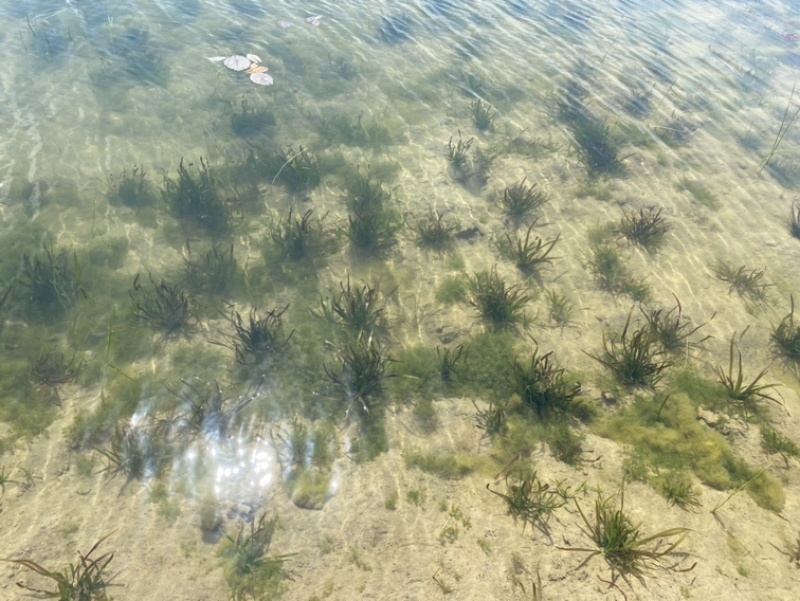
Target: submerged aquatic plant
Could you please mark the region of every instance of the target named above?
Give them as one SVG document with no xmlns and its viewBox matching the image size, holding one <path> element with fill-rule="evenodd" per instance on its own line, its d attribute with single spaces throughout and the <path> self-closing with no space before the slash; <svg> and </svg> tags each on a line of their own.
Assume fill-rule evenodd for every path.
<svg viewBox="0 0 800 601">
<path fill-rule="evenodd" d="M 782 142 L 783 139 L 800 112 L 800 106 L 789 118 L 789 113 L 796 86 L 796 82 L 793 86 L 778 132 L 768 155 L 763 160 L 759 169 L 759 174 L 766 167 L 769 165 Z"/>
<path fill-rule="evenodd" d="M 728 293 L 736 291 L 739 296 L 748 300 L 759 303 L 765 303 L 767 300 L 767 290 L 770 285 L 763 281 L 766 269 L 748 269 L 743 265 L 735 269 L 728 261 L 721 260 L 711 268 L 718 279 L 730 285 Z"/>
<path fill-rule="evenodd" d="M 592 256 L 589 260 L 587 266 L 600 288 L 614 294 L 628 294 L 633 300 L 641 302 L 646 301 L 650 295 L 650 289 L 643 279 L 636 279 L 624 263 L 617 249 L 606 243 L 592 246 Z"/>
<path fill-rule="evenodd" d="M 233 245 L 224 248 L 215 242 L 209 251 L 198 258 L 193 258 L 190 246 L 187 241 L 187 254 L 184 258 L 184 264 L 183 279 L 190 290 L 194 293 L 216 297 L 224 297 L 230 295 L 235 287 L 242 278 L 242 271 L 234 254 Z"/>
<path fill-rule="evenodd" d="M 48 351 L 41 354 L 31 362 L 30 371 L 30 377 L 34 384 L 47 390 L 54 401 L 59 405 L 61 404 L 59 392 L 60 387 L 75 380 L 79 373 L 81 366 L 80 361 L 76 362 L 75 355 L 68 359 L 61 351 Z"/>
<path fill-rule="evenodd" d="M 640 310 L 647 321 L 653 333 L 667 353 L 674 353 L 699 347 L 704 342 L 711 336 L 706 336 L 694 342 L 689 338 L 714 318 L 715 312 L 708 321 L 694 327 L 689 319 L 683 317 L 681 304 L 677 296 L 673 293 L 676 302 L 675 306 L 668 310 L 662 309 L 655 309 L 647 312 L 640 306 Z"/>
<path fill-rule="evenodd" d="M 548 315 L 551 321 L 557 326 L 562 328 L 573 324 L 572 318 L 574 314 L 575 310 L 574 304 L 568 299 L 566 295 L 555 289 L 548 289 L 545 294 L 548 310 Z"/>
<path fill-rule="evenodd" d="M 718 379 L 729 399 L 736 407 L 741 409 L 746 421 L 750 415 L 757 414 L 759 401 L 768 400 L 777 404 L 782 404 L 775 396 L 767 392 L 776 388 L 777 384 L 761 383 L 768 370 L 764 368 L 759 374 L 749 381 L 745 381 L 742 363 L 742 354 L 736 342 L 736 331 L 731 338 L 729 350 L 729 361 L 728 370 L 724 371 L 721 367 L 717 367 Z M 746 328 L 739 337 L 740 341 L 748 329 Z M 734 373 L 734 363 L 736 359 L 738 367 Z"/>
<path fill-rule="evenodd" d="M 529 365 L 524 364 L 515 358 L 512 368 L 512 372 L 508 383 L 511 390 L 520 397 L 525 406 L 534 412 L 537 418 L 541 420 L 562 416 L 571 412 L 573 408 L 573 402 L 581 390 L 581 385 L 577 382 L 570 383 L 565 380 L 565 369 L 556 367 L 551 361 L 553 351 L 540 355 L 537 348 L 533 352 Z"/>
<path fill-rule="evenodd" d="M 290 191 L 295 193 L 306 192 L 321 184 L 321 173 L 319 161 L 310 151 L 301 145 L 296 151 L 291 146 L 281 152 L 280 157 L 281 165 L 273 179 L 273 184 L 277 179 L 286 186 Z"/>
<path fill-rule="evenodd" d="M 383 179 L 374 175 L 367 169 L 365 174 L 359 171 L 357 175 L 346 178 L 344 200 L 349 210 L 354 211 L 359 209 L 364 210 L 383 210 L 386 204 L 391 198 L 391 192 L 385 189 Z"/>
<path fill-rule="evenodd" d="M 789 438 L 781 434 L 766 424 L 761 424 L 761 445 L 763 450 L 769 454 L 780 454 L 788 464 L 788 457 L 800 458 L 800 447 Z"/>
<path fill-rule="evenodd" d="M 140 274 L 137 274 L 129 293 L 132 301 L 135 314 L 144 322 L 154 329 L 160 331 L 166 335 L 185 333 L 191 328 L 191 319 L 189 299 L 181 288 L 170 284 L 163 280 L 158 285 L 150 274 L 149 276 L 151 287 L 143 286 L 139 281 Z"/>
<path fill-rule="evenodd" d="M 633 308 L 629 313 L 621 335 L 613 337 L 609 340 L 603 334 L 603 355 L 586 353 L 610 370 L 619 382 L 627 386 L 638 387 L 650 387 L 656 384 L 662 377 L 662 372 L 673 364 L 669 359 L 663 359 L 665 352 L 650 325 L 639 328 L 630 333 L 629 331 Z"/>
<path fill-rule="evenodd" d="M 402 220 L 395 211 L 371 204 L 367 199 L 362 199 L 352 207 L 352 211 L 349 215 L 345 232 L 352 252 L 364 256 L 382 256 L 396 243 L 396 236 L 402 227 Z"/>
<path fill-rule="evenodd" d="M 671 147 L 680 147 L 687 144 L 697 129 L 697 125 L 685 118 L 673 115 L 669 120 L 666 125 L 658 125 L 653 128 L 657 136 L 666 144 Z"/>
<path fill-rule="evenodd" d="M 301 215 L 295 215 L 293 207 L 289 212 L 285 220 L 273 222 L 270 229 L 270 236 L 281 258 L 295 263 L 305 261 L 313 262 L 318 259 L 332 253 L 336 250 L 337 242 L 334 236 L 324 228 L 323 221 L 325 217 L 319 218 L 312 217 L 314 211 L 310 209 Z"/>
<path fill-rule="evenodd" d="M 29 299 L 34 306 L 43 311 L 60 313 L 68 310 L 76 304 L 81 293 L 80 278 L 81 269 L 75 253 L 70 254 L 64 249 L 56 252 L 51 245 L 45 245 L 41 254 L 31 256 L 24 254 L 19 279 L 19 284 L 30 292 Z"/>
<path fill-rule="evenodd" d="M 492 438 L 496 436 L 505 436 L 508 431 L 507 417 L 505 409 L 506 405 L 491 401 L 486 409 L 480 409 L 473 400 L 476 411 L 475 419 L 476 427 L 484 432 L 483 437 L 487 437 Z"/>
<path fill-rule="evenodd" d="M 593 119 L 587 119 L 575 124 L 572 130 L 577 146 L 578 153 L 582 161 L 586 166 L 590 176 L 605 175 L 615 175 L 623 172 L 623 166 L 616 143 L 611 137 L 609 126 Z"/>
<path fill-rule="evenodd" d="M 59 601 L 112 601 L 106 590 L 110 581 L 104 572 L 115 555 L 112 551 L 96 557 L 92 557 L 97 548 L 112 534 L 108 534 L 97 541 L 86 554 L 78 552 L 79 562 L 72 564 L 60 571 L 53 571 L 30 559 L 22 559 L 0 558 L 0 561 L 16 564 L 26 568 L 46 578 L 54 584 L 56 590 L 45 590 L 31 587 L 18 581 L 18 586 L 29 591 L 42 594 L 47 598 L 57 599 Z"/>
<path fill-rule="evenodd" d="M 537 187 L 536 183 L 529 185 L 526 184 L 526 177 L 524 179 L 512 185 L 505 188 L 502 195 L 499 200 L 500 205 L 507 218 L 514 224 L 524 223 L 529 224 L 535 223 L 534 214 L 535 210 L 544 205 L 548 200 L 548 196 L 544 191 Z"/>
<path fill-rule="evenodd" d="M 506 232 L 506 240 L 499 243 L 499 251 L 514 263 L 525 276 L 534 276 L 539 274 L 539 270 L 544 266 L 549 266 L 556 257 L 550 257 L 551 252 L 560 239 L 560 233 L 553 239 L 546 242 L 540 237 L 536 236 L 532 239 L 533 224 L 527 230 L 524 239 Z"/>
<path fill-rule="evenodd" d="M 232 399 L 224 396 L 221 388 L 216 380 L 209 383 L 200 382 L 194 385 L 185 380 L 181 380 L 183 387 L 179 390 L 167 389 L 182 402 L 182 413 L 171 421 L 176 426 L 175 433 L 182 437 L 186 436 L 191 439 L 202 436 L 217 440 L 225 439 L 229 437 L 234 425 L 234 420 L 255 398 L 258 391 L 258 387 L 244 395 Z"/>
<path fill-rule="evenodd" d="M 277 598 L 281 591 L 281 582 L 288 577 L 283 565 L 293 554 L 267 555 L 269 551 L 278 521 L 277 515 L 268 519 L 265 513 L 257 521 L 254 516 L 248 529 L 241 523 L 235 538 L 227 535 L 228 543 L 222 554 L 227 561 L 226 578 L 236 601 L 252 598 L 262 598 L 265 594 L 270 598 Z"/>
<path fill-rule="evenodd" d="M 655 483 L 658 490 L 667 500 L 670 505 L 676 505 L 685 510 L 693 508 L 699 507 L 700 503 L 697 497 L 698 496 L 692 484 L 692 479 L 690 475 L 684 472 L 670 471 L 657 476 Z"/>
<path fill-rule="evenodd" d="M 639 213 L 629 213 L 624 215 L 616 228 L 620 235 L 637 244 L 649 251 L 655 251 L 663 243 L 664 237 L 671 229 L 670 223 L 661 214 L 663 209 L 654 207 L 640 208 Z"/>
<path fill-rule="evenodd" d="M 337 350 L 336 355 L 338 369 L 325 365 L 324 369 L 330 380 L 338 389 L 349 406 L 354 405 L 363 411 L 364 416 L 368 415 L 377 408 L 383 387 L 384 381 L 387 376 L 386 369 L 388 365 L 392 361 L 375 337 L 359 334 L 353 341 L 345 343 Z"/>
<path fill-rule="evenodd" d="M 159 51 L 157 43 L 152 39 L 148 30 L 135 27 L 126 27 L 122 29 L 109 28 L 106 35 L 107 41 L 105 49 L 113 60 L 112 64 L 115 73 L 122 73 L 126 74 L 135 81 L 142 84 L 164 86 L 168 83 L 170 74 L 169 63 Z"/>
<path fill-rule="evenodd" d="M 800 204 L 796 203 L 793 203 L 790 214 L 790 218 L 789 227 L 791 235 L 795 238 L 800 239 Z"/>
<path fill-rule="evenodd" d="M 387 44 L 391 45 L 398 44 L 412 38 L 414 22 L 410 15 L 406 13 L 400 13 L 395 15 L 381 16 L 377 29 L 379 37 Z"/>
<path fill-rule="evenodd" d="M 528 524 L 537 528 L 545 534 L 549 534 L 548 520 L 556 510 L 565 506 L 567 501 L 564 492 L 541 481 L 535 471 L 533 474 L 515 482 L 506 478 L 506 493 L 501 492 L 491 489 L 489 484 L 485 485 L 488 491 L 504 499 L 507 504 L 508 512 L 515 520 L 520 519 L 523 523 L 523 531 Z"/>
<path fill-rule="evenodd" d="M 474 136 L 465 141 L 461 138 L 461 133 L 459 130 L 458 139 L 454 144 L 452 135 L 448 143 L 449 154 L 449 162 L 458 175 L 463 175 L 464 170 L 468 165 L 469 157 L 469 153 L 474 142 Z"/>
<path fill-rule="evenodd" d="M 249 106 L 246 99 L 241 99 L 241 111 L 231 113 L 231 126 L 235 134 L 239 136 L 245 137 L 257 134 L 269 126 L 274 126 L 276 122 L 274 115 L 270 112 L 258 110 Z"/>
<path fill-rule="evenodd" d="M 584 102 L 589 93 L 583 83 L 588 74 L 582 76 L 573 77 L 559 95 L 556 102 L 558 116 L 571 131 L 574 141 L 574 146 L 590 177 L 619 175 L 624 171 L 617 143 L 611 135 L 609 126 L 603 121 L 592 115 Z M 580 64 L 578 70 L 586 70 Z"/>
<path fill-rule="evenodd" d="M 772 335 L 772 341 L 780 352 L 787 358 L 795 362 L 800 362 L 800 326 L 794 320 L 794 302 L 793 295 L 790 295 L 790 311 L 773 330 Z"/>
<path fill-rule="evenodd" d="M 623 107 L 626 112 L 633 117 L 642 118 L 647 116 L 652 110 L 651 102 L 652 94 L 652 89 L 635 86 L 630 88 L 630 94 L 626 99 Z"/>
<path fill-rule="evenodd" d="M 546 435 L 546 441 L 553 457 L 569 465 L 577 466 L 583 462 L 584 454 L 583 441 L 584 443 L 584 435 L 574 429 L 566 422 L 556 422 L 551 425 Z"/>
<path fill-rule="evenodd" d="M 469 280 L 467 300 L 476 310 L 484 321 L 494 329 L 512 329 L 527 324 L 528 318 L 524 311 L 524 307 L 530 299 L 530 295 L 521 286 L 515 285 L 508 285 L 497 273 L 495 267 L 491 270 L 478 272 Z"/>
<path fill-rule="evenodd" d="M 224 197 L 221 183 L 201 156 L 200 166 L 196 173 L 192 174 L 187 167 L 193 167 L 191 163 L 185 166 L 183 157 L 179 163 L 177 180 L 165 176 L 161 192 L 165 202 L 175 216 L 183 222 L 195 225 L 214 235 L 227 234 L 230 224 L 229 200 Z"/>
<path fill-rule="evenodd" d="M 481 131 L 486 131 L 492 129 L 495 116 L 495 113 L 490 105 L 478 99 L 473 102 L 470 107 L 474 125 Z"/>
<path fill-rule="evenodd" d="M 419 247 L 432 250 L 440 253 L 448 250 L 452 248 L 454 243 L 454 237 L 459 228 L 459 223 L 457 219 L 446 220 L 443 215 L 431 207 L 427 216 L 423 218 L 417 218 L 415 223 L 412 226 L 415 236 L 415 242 Z"/>
<path fill-rule="evenodd" d="M 368 336 L 384 336 L 387 332 L 387 323 L 385 315 L 386 297 L 380 290 L 380 281 L 373 286 L 365 282 L 360 287 L 351 285 L 349 274 L 346 280 L 340 283 L 340 292 L 331 291 L 330 296 L 320 299 L 320 310 L 311 313 L 339 326 L 358 337 L 364 334 Z M 394 289 L 388 295 L 394 294 Z"/>
<path fill-rule="evenodd" d="M 437 347 L 436 349 L 439 360 L 439 371 L 442 381 L 446 384 L 452 384 L 461 367 L 466 363 L 468 348 L 461 344 L 452 349 L 449 347 Z"/>
<path fill-rule="evenodd" d="M 107 460 L 107 466 L 99 471 L 111 477 L 121 474 L 125 476 L 127 480 L 137 480 L 143 478 L 147 475 L 160 475 L 166 467 L 169 451 L 163 439 L 152 436 L 148 429 L 143 426 L 132 426 L 125 424 L 116 427 L 109 443 L 105 448 L 94 447 L 95 451 L 102 455 Z"/>
<path fill-rule="evenodd" d="M 342 55 L 334 57 L 328 56 L 330 66 L 333 72 L 345 80 L 351 80 L 360 75 L 359 67 L 346 55 Z"/>
<path fill-rule="evenodd" d="M 690 571 L 694 566 L 679 570 L 674 565 L 664 566 L 661 561 L 672 554 L 681 545 L 691 531 L 684 527 L 670 528 L 649 536 L 644 536 L 641 532 L 641 526 L 635 524 L 624 510 L 624 484 L 618 508 L 613 505 L 610 499 L 597 496 L 594 513 L 590 520 L 576 500 L 576 505 L 586 528 L 580 529 L 594 542 L 595 548 L 560 548 L 570 551 L 584 552 L 589 554 L 581 565 L 587 562 L 596 555 L 602 555 L 611 569 L 612 583 L 620 576 L 625 580 L 630 576 L 640 579 L 653 567 L 660 566 L 669 571 Z M 664 546 L 660 543 L 671 539 L 674 541 Z"/>
<path fill-rule="evenodd" d="M 254 364 L 259 365 L 284 350 L 288 344 L 294 332 L 294 329 L 286 336 L 283 331 L 283 322 L 282 317 L 290 305 L 286 305 L 282 310 L 274 309 L 260 317 L 256 309 L 252 309 L 245 322 L 239 312 L 234 310 L 228 320 L 234 328 L 234 333 L 231 337 L 237 363 L 244 365 Z"/>
<path fill-rule="evenodd" d="M 140 166 L 135 165 L 130 171 L 124 168 L 119 175 L 109 175 L 107 197 L 110 203 L 119 202 L 129 207 L 138 208 L 151 205 L 156 201 L 152 183 L 147 178 L 145 170 Z"/>
<path fill-rule="evenodd" d="M 363 111 L 356 116 L 345 113 L 335 114 L 329 117 L 323 117 L 317 128 L 322 138 L 330 145 L 337 145 L 342 144 L 353 147 L 371 148 L 377 150 L 395 143 L 400 139 L 400 134 L 395 133 L 381 118 L 373 117 L 365 120 Z M 340 75 L 348 79 L 353 77 L 358 71 L 352 72 L 348 69 L 355 69 L 352 63 L 340 62 L 333 67 L 341 70 Z"/>
</svg>

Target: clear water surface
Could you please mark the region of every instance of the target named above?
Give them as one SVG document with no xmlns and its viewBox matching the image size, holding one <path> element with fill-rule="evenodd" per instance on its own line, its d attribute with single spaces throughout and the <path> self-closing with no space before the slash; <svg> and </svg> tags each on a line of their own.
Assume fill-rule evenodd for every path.
<svg viewBox="0 0 800 601">
<path fill-rule="evenodd" d="M 18 0 L 0 5 L 0 283 L 2 320 L 0 374 L 0 555 L 59 571 L 84 556 L 78 575 L 109 584 L 91 598 L 138 599 L 505 599 L 612 596 L 621 587 L 629 598 L 684 597 L 788 598 L 798 581 L 791 554 L 800 517 L 796 449 L 761 442 L 772 432 L 789 445 L 800 438 L 796 364 L 772 340 L 800 288 L 800 241 L 789 232 L 799 183 L 800 9 L 796 1 L 675 1 L 419 0 L 404 2 L 233 0 Z M 618 579 L 603 558 L 561 549 L 593 548 L 577 506 L 592 520 L 595 502 L 619 506 L 625 480 L 624 509 L 646 534 L 681 526 L 694 530 L 665 564 L 694 571 L 654 570 Z M 651 343 L 659 373 L 632 385 L 608 370 L 609 352 L 649 328 L 648 318 L 681 325 L 677 350 Z M 56 587 L 54 579 L 13 561 L 0 565 L 0 598 L 9 599 Z M 775 384 L 747 400 L 728 399 L 721 383 L 741 365 L 746 383 Z M 536 388 L 551 382 L 580 393 L 563 407 L 537 405 Z M 525 484 L 542 488 L 526 515 L 510 505 Z M 551 351 L 549 379 L 524 380 L 536 359 Z M 630 233 L 638 217 L 661 233 Z M 709 512 L 740 486 L 745 489 L 714 516 Z"/>
</svg>

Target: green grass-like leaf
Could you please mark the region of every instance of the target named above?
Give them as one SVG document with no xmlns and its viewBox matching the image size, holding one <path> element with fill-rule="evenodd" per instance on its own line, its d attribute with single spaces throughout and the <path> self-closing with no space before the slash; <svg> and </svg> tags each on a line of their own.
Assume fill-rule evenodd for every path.
<svg viewBox="0 0 800 601">
<path fill-rule="evenodd" d="M 627 386 L 640 387 L 649 387 L 655 385 L 661 378 L 664 370 L 672 365 L 672 361 L 663 359 L 664 352 L 651 328 L 647 326 L 637 329 L 629 334 L 630 323 L 633 310 L 631 308 L 621 335 L 610 340 L 603 336 L 603 342 L 604 350 L 602 355 L 588 354 L 611 371 L 619 382 Z"/>
<path fill-rule="evenodd" d="M 110 534 L 99 539 L 86 554 L 78 553 L 80 561 L 67 567 L 60 572 L 49 570 L 33 560 L 4 558 L 0 560 L 22 566 L 37 573 L 53 582 L 55 589 L 46 590 L 30 587 L 22 583 L 16 583 L 20 587 L 32 592 L 43 594 L 47 598 L 56 599 L 60 601 L 111 601 L 106 590 L 109 583 L 104 572 L 115 555 L 111 552 L 95 557 L 91 556 Z"/>
<path fill-rule="evenodd" d="M 779 400 L 767 392 L 776 388 L 776 384 L 769 384 L 761 382 L 767 372 L 767 367 L 749 381 L 745 380 L 742 363 L 742 355 L 736 344 L 736 331 L 731 338 L 729 356 L 729 363 L 727 372 L 718 366 L 718 380 L 723 387 L 729 399 L 737 406 L 741 408 L 746 419 L 758 411 L 757 403 L 762 400 L 768 400 L 781 405 Z M 736 371 L 734 371 L 734 364 L 736 360 Z"/>
<path fill-rule="evenodd" d="M 690 532 L 688 528 L 682 527 L 670 528 L 649 536 L 642 535 L 640 525 L 635 524 L 624 510 L 624 487 L 622 488 L 618 509 L 608 498 L 597 497 L 592 520 L 586 515 L 579 503 L 575 503 L 585 527 L 580 529 L 594 542 L 595 548 L 565 548 L 565 550 L 590 553 L 581 566 L 597 555 L 602 555 L 611 569 L 612 582 L 621 576 L 625 581 L 630 576 L 640 579 L 653 567 L 660 565 L 669 571 L 689 571 L 695 566 L 680 570 L 673 566 L 663 566 L 660 560 L 671 555 L 682 544 Z M 661 541 L 673 539 L 671 543 L 662 548 Z"/>
</svg>

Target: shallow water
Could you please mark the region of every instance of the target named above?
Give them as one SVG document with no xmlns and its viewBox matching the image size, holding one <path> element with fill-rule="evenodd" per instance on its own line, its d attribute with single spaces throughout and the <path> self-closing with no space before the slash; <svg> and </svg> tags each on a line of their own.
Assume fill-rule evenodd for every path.
<svg viewBox="0 0 800 601">
<path fill-rule="evenodd" d="M 415 599 L 453 593 L 453 598 L 528 598 L 538 572 L 547 591 L 599 596 L 595 577 L 608 578 L 602 559 L 580 568 L 580 557 L 554 547 L 585 547 L 576 511 L 563 510 L 547 528 L 521 528 L 485 485 L 502 491 L 507 467 L 529 461 L 549 483 L 568 482 L 586 508 L 593 490 L 617 491 L 633 451 L 591 424 L 567 421 L 584 439 L 584 461 L 570 466 L 553 458 L 543 441 L 527 449 L 492 441 L 475 427 L 476 412 L 512 397 L 503 370 L 538 347 L 583 384 L 582 398 L 603 417 L 632 404 L 635 391 L 618 385 L 593 357 L 632 320 L 640 326 L 649 311 L 678 309 L 704 343 L 677 358 L 659 387 L 669 392 L 686 361 L 712 384 L 728 365 L 733 335 L 750 377 L 769 366 L 768 389 L 752 429 L 735 406 L 730 419 L 744 426 L 725 439 L 753 473 L 766 469 L 785 490 L 784 521 L 741 494 L 721 531 L 707 512 L 742 482 L 715 483 L 687 467 L 702 498 L 702 516 L 667 507 L 653 477 L 631 484 L 624 502 L 649 531 L 687 523 L 709 540 L 686 543 L 696 557 L 730 536 L 770 550 L 755 558 L 737 550 L 698 567 L 698 582 L 671 572 L 661 598 L 678 598 L 693 585 L 708 594 L 731 594 L 733 573 L 740 598 L 758 598 L 776 563 L 787 571 L 771 598 L 788 598 L 798 575 L 778 550 L 792 542 L 799 519 L 797 461 L 763 451 L 758 432 L 765 422 L 790 439 L 799 440 L 796 364 L 783 360 L 769 340 L 800 287 L 800 243 L 788 230 L 800 180 L 800 134 L 794 121 L 800 102 L 800 16 L 795 2 L 461 1 L 295 3 L 251 0 L 86 1 L 7 1 L 0 9 L 0 195 L 3 301 L 0 446 L 4 488 L 0 556 L 33 559 L 48 567 L 66 565 L 109 532 L 101 548 L 115 548 L 113 599 L 226 599 L 235 580 L 223 549 L 263 516 L 280 516 L 270 554 L 286 554 L 287 576 L 261 581 L 261 597 Z M 528 298 L 521 323 L 494 337 L 465 278 L 495 274 Z M 362 252 L 347 238 L 361 200 L 347 189 L 365 175 L 382 183 L 386 236 Z M 309 211 L 323 222 L 325 253 L 296 265 L 275 247 L 282 227 Z M 325 312 L 347 287 L 377 287 L 375 328 L 347 334 Z M 267 361 L 250 368 L 235 326 L 246 326 L 252 310 L 282 324 Z M 647 250 L 609 227 L 640 211 L 660 215 L 670 226 L 661 245 Z M 519 270 L 503 251 L 527 234 L 556 242 L 550 262 L 534 273 Z M 516 222 L 503 212 L 503 192 L 521 181 L 547 193 L 547 202 Z M 159 291 L 186 295 L 188 314 L 181 324 L 153 327 L 151 300 Z M 361 344 L 385 372 L 378 390 L 358 388 L 346 360 Z M 451 226 L 455 241 L 438 252 L 420 246 L 418 227 L 433 209 Z M 210 208 L 169 202 L 174 190 L 204 179 L 222 201 Z M 275 83 L 262 87 L 218 59 L 257 54 Z M 441 381 L 439 361 L 462 346 L 468 372 L 465 386 Z M 15 580 L 46 588 L 48 581 L 9 563 L 0 596 L 15 599 Z M 613 252 L 629 275 L 611 282 L 599 276 L 597 247 Z M 738 291 L 718 276 L 725 265 L 751 275 L 756 291 Z M 563 295 L 572 310 L 562 324 L 553 318 L 547 292 Z M 423 457 L 466 463 L 440 478 Z M 490 126 L 478 128 L 474 112 L 489 106 Z M 647 598 L 644 587 L 624 585 L 633 598 Z M 207 265 L 228 258 L 212 279 Z M 450 155 L 462 143 L 463 167 Z M 120 182 L 140 185 L 127 198 Z"/>
</svg>

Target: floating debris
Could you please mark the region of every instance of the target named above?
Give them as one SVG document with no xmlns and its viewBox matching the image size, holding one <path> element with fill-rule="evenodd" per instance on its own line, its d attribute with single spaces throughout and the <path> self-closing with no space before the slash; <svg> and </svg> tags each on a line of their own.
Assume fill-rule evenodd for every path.
<svg viewBox="0 0 800 601">
<path fill-rule="evenodd" d="M 254 83 L 258 85 L 267 86 L 273 85 L 274 82 L 272 76 L 265 72 L 253 72 L 250 76 L 250 80 Z"/>
<path fill-rule="evenodd" d="M 318 16 L 312 16 L 306 19 L 307 23 L 314 27 L 319 27 L 321 24 L 321 19 L 324 18 L 320 15 L 316 15 Z"/>
<path fill-rule="evenodd" d="M 240 55 L 233 55 L 225 57 L 221 56 L 206 57 L 209 61 L 217 63 L 222 62 L 223 65 L 229 69 L 238 72 L 244 72 L 249 75 L 252 82 L 258 85 L 267 86 L 273 85 L 274 81 L 271 75 L 267 75 L 268 68 L 260 64 L 263 60 L 257 55 L 249 53 L 244 56 Z"/>
<path fill-rule="evenodd" d="M 293 26 L 294 25 L 290 22 L 286 20 L 281 20 L 277 22 L 280 28 L 287 29 Z"/>
<path fill-rule="evenodd" d="M 238 55 L 233 55 L 228 57 L 223 60 L 223 65 L 229 69 L 233 70 L 238 72 L 245 71 L 251 66 L 251 60 L 244 56 Z"/>
</svg>

